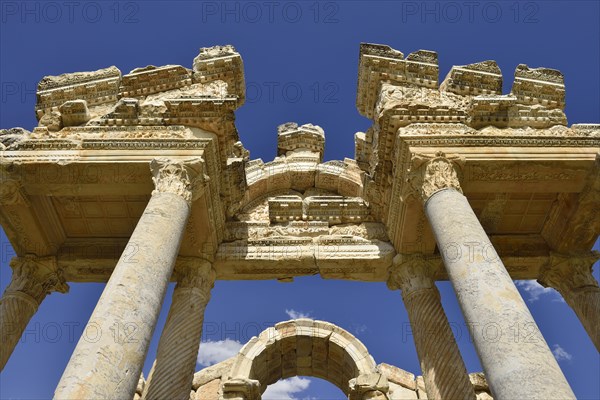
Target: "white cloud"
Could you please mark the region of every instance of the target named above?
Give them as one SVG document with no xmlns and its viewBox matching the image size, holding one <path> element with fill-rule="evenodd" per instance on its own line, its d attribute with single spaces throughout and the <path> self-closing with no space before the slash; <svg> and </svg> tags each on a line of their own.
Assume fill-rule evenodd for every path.
<svg viewBox="0 0 600 400">
<path fill-rule="evenodd" d="M 308 378 L 293 377 L 287 379 L 281 380 L 272 385 L 268 386 L 262 397 L 263 400 L 297 400 L 297 397 L 294 396 L 307 389 L 311 382 Z"/>
<path fill-rule="evenodd" d="M 354 323 L 356 324 L 352 324 L 352 329 L 355 335 L 360 335 L 368 330 L 368 327 L 364 324 L 360 324 Z"/>
<path fill-rule="evenodd" d="M 211 340 L 201 343 L 197 359 L 197 363 L 202 366 L 206 367 L 217 363 L 227 359 L 237 354 L 243 345 L 238 341 L 227 338 L 228 339 L 217 341 L 211 341 Z"/>
<path fill-rule="evenodd" d="M 312 318 L 309 313 L 305 313 L 300 311 L 297 311 L 293 309 L 286 309 L 285 311 L 289 318 L 293 319 L 306 318 Z"/>
<path fill-rule="evenodd" d="M 560 294 L 550 287 L 546 288 L 541 285 L 535 280 L 523 280 L 519 281 L 515 281 L 516 286 L 520 287 L 524 292 L 528 294 L 528 301 L 533 302 L 537 301 L 543 295 L 549 294 L 553 297 L 552 301 L 557 301 L 564 302 Z"/>
<path fill-rule="evenodd" d="M 565 350 L 558 344 L 554 344 L 552 351 L 553 354 L 557 361 L 571 361 L 573 357 L 572 355 Z"/>
</svg>

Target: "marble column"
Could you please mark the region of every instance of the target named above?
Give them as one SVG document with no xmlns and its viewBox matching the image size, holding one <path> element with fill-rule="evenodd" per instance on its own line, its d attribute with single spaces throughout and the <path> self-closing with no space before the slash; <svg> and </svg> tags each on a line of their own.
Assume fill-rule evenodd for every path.
<svg viewBox="0 0 600 400">
<path fill-rule="evenodd" d="M 150 166 L 155 187 L 149 202 L 144 211 L 96 306 L 55 391 L 55 399 L 130 399 L 134 396 L 148 348 L 158 317 L 191 209 L 191 203 L 197 194 L 202 175 L 202 159 L 174 161 L 162 159 L 152 161 Z"/>
<path fill-rule="evenodd" d="M 449 277 L 453 286 L 494 397 L 500 399 L 576 399 L 559 366 L 521 296 L 462 191 L 459 181 L 459 173 L 454 162 L 442 153 L 438 154 L 421 165 L 416 172 L 421 183 L 419 187 L 424 203 L 425 212 L 432 228 Z"/>
<path fill-rule="evenodd" d="M 36 257 L 31 255 L 22 257 L 16 257 L 11 260 L 10 265 L 13 271 L 12 278 L 0 301 L 0 371 L 2 371 L 30 320 L 36 312 L 40 304 L 49 293 L 56 291 L 62 293 L 68 292 L 69 287 L 62 278 L 61 271 L 57 268 L 56 257 Z"/>
<path fill-rule="evenodd" d="M 554 288 L 562 295 L 566 303 L 574 310 L 598 351 L 600 352 L 600 289 L 598 283 L 592 274 L 592 266 L 600 257 L 600 253 L 594 252 L 581 256 L 573 256 L 557 254 L 552 254 L 548 265 L 542 272 L 538 282 L 544 286 Z"/>
<path fill-rule="evenodd" d="M 388 282 L 388 287 L 393 290 L 400 289 L 408 314 L 411 325 L 413 337 L 420 363 L 428 398 L 433 399 L 476 399 L 475 393 L 449 323 L 441 304 L 440 295 L 434 281 L 434 276 L 441 262 L 438 258 L 428 258 L 421 254 L 397 255 L 394 259 Z"/>
<path fill-rule="evenodd" d="M 154 400 L 168 399 L 175 400 L 187 400 L 190 394 L 202 332 L 204 312 L 210 297 L 210 292 L 214 284 L 216 274 L 210 263 L 202 259 L 186 258 L 179 258 L 177 269 L 177 285 L 173 293 L 171 307 L 159 343 L 157 351 L 157 357 L 144 389 L 143 399 Z"/>
</svg>

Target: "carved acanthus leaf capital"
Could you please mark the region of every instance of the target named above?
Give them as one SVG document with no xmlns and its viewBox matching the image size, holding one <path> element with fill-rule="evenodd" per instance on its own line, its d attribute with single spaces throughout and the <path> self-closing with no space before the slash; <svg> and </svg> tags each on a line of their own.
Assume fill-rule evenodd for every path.
<svg viewBox="0 0 600 400">
<path fill-rule="evenodd" d="M 412 155 L 412 167 L 409 173 L 408 179 L 411 187 L 420 194 L 424 203 L 436 192 L 448 188 L 452 188 L 462 193 L 460 182 L 460 169 L 456 167 L 462 162 L 459 157 L 448 157 L 442 152 L 437 152 L 433 157 L 417 154 Z"/>
<path fill-rule="evenodd" d="M 56 257 L 39 257 L 28 255 L 23 257 L 16 257 L 11 260 L 10 265 L 13 271 L 12 279 L 5 292 L 7 294 L 19 292 L 27 295 L 34 299 L 38 306 L 46 296 L 52 292 L 68 293 L 69 287 L 62 276 L 62 272 L 57 266 Z"/>
<path fill-rule="evenodd" d="M 204 162 L 201 158 L 197 158 L 186 160 L 173 160 L 161 158 L 162 159 L 153 159 L 150 165 L 151 170 L 155 187 L 153 194 L 158 193 L 171 193 L 182 197 L 190 204 L 202 194 L 202 185 L 210 179 L 204 173 Z"/>
<path fill-rule="evenodd" d="M 441 259 L 437 257 L 420 254 L 408 254 L 410 255 L 397 254 L 389 271 L 389 277 L 387 283 L 388 287 L 392 290 L 400 289 L 404 298 L 413 294 L 421 290 L 435 289 L 435 282 L 434 278 L 441 264 Z"/>
<path fill-rule="evenodd" d="M 211 263 L 201 258 L 185 257 L 178 257 L 176 269 L 177 288 L 190 288 L 199 289 L 203 297 L 207 299 L 209 298 L 211 289 L 213 288 L 216 277 L 216 273 Z"/>
<path fill-rule="evenodd" d="M 571 294 L 591 289 L 595 290 L 599 287 L 598 283 L 592 274 L 592 268 L 594 263 L 600 259 L 600 252 L 594 251 L 583 255 L 566 255 L 555 253 L 551 254 L 549 261 L 541 273 L 538 282 L 545 287 L 551 287 L 557 290 L 565 297 Z"/>
</svg>

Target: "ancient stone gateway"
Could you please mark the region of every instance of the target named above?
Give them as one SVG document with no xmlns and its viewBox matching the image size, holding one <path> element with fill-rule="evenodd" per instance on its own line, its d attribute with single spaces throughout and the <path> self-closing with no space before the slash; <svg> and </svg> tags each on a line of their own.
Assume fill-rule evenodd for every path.
<svg viewBox="0 0 600 400">
<path fill-rule="evenodd" d="M 108 398 L 183 399 L 208 397 L 209 388 L 197 383 L 204 378 L 223 399 L 257 399 L 267 383 L 294 373 L 309 373 L 329 379 L 353 399 L 402 398 L 469 399 L 486 396 L 482 375 L 470 379 L 441 304 L 435 280 L 451 280 L 493 396 L 499 399 L 571 399 L 575 396 L 512 280 L 533 279 L 558 290 L 580 319 L 595 346 L 600 349 L 600 289 L 591 272 L 599 255 L 591 250 L 600 230 L 600 124 L 567 124 L 564 112 L 565 87 L 562 74 L 554 69 L 517 66 L 510 95 L 501 93 L 503 75 L 493 60 L 453 67 L 440 85 L 437 53 L 423 50 L 406 55 L 385 45 L 360 45 L 357 110 L 374 122 L 369 130 L 355 134 L 355 159 L 323 161 L 325 133 L 318 125 L 287 123 L 277 128 L 278 148 L 274 161 L 251 160 L 235 129 L 235 110 L 245 102 L 245 88 L 242 58 L 231 45 L 200 49 L 191 69 L 175 65 L 143 67 L 124 74 L 115 68 L 45 77 L 38 85 L 36 112 L 40 124 L 30 132 L 19 127 L 0 131 L 0 222 L 18 256 L 11 261 L 13 276 L 0 302 L 0 369 L 4 367 L 31 317 L 48 294 L 68 291 L 68 282 L 107 282 L 87 326 L 107 332 L 124 319 L 138 328 L 135 342 L 105 335 L 95 342 L 80 339 L 54 393 L 57 399 Z M 323 278 L 386 282 L 391 290 L 400 290 L 410 320 L 423 377 L 402 385 L 401 372 L 376 364 L 358 341 L 341 329 L 324 322 L 300 320 L 278 325 L 249 343 L 231 365 L 193 374 L 205 310 L 215 280 L 281 279 L 318 274 Z M 139 378 L 169 281 L 177 283 L 151 375 L 146 383 Z M 516 325 L 529 335 L 526 341 L 505 335 L 492 343 L 478 327 L 492 326 L 506 332 Z"/>
<path fill-rule="evenodd" d="M 195 373 L 191 390 L 196 397 L 201 399 L 236 398 L 258 399 L 267 386 L 281 379 L 299 375 L 322 378 L 334 384 L 351 399 L 416 399 L 426 397 L 423 379 L 394 366 L 384 363 L 377 365 L 365 346 L 351 334 L 343 329 L 328 322 L 305 319 L 300 319 L 279 323 L 253 338 L 242 348 L 237 356 Z M 490 398 L 488 386 L 482 374 L 470 374 L 470 380 L 479 398 L 484 399 Z M 147 382 L 141 382 L 138 388 L 140 395 L 144 396 L 147 392 Z"/>
</svg>

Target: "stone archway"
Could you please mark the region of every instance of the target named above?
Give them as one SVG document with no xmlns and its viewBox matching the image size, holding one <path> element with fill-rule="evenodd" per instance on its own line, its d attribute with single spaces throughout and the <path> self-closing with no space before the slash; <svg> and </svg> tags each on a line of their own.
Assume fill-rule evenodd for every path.
<svg viewBox="0 0 600 400">
<path fill-rule="evenodd" d="M 353 335 L 341 328 L 328 322 L 308 319 L 298 319 L 279 323 L 265 330 L 257 337 L 252 338 L 240 351 L 233 363 L 230 374 L 231 379 L 223 383 L 222 390 L 224 398 L 260 398 L 256 395 L 264 392 L 267 386 L 283 379 L 299 375 L 317 377 L 331 382 L 351 398 L 363 398 L 359 394 L 377 391 L 386 393 L 388 389 L 387 379 L 378 372 L 375 362 L 365 346 Z"/>
</svg>

